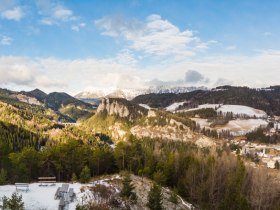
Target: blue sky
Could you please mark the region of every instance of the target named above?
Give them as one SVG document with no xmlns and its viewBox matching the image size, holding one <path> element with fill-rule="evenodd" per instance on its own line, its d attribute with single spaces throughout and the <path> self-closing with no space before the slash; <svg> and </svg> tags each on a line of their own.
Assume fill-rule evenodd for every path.
<svg viewBox="0 0 280 210">
<path fill-rule="evenodd" d="M 67 91 L 73 94 L 85 89 L 121 87 L 119 88 L 139 88 L 155 85 L 170 85 L 193 86 L 205 85 L 210 87 L 227 84 L 260 87 L 278 84 L 280 69 L 280 1 L 242 0 L 223 1 L 219 0 L 175 0 L 171 1 L 163 0 L 124 0 L 120 1 L 112 0 L 64 0 L 0 0 L 0 86 L 17 90 L 39 87 L 48 92 L 56 90 L 61 91 Z"/>
</svg>

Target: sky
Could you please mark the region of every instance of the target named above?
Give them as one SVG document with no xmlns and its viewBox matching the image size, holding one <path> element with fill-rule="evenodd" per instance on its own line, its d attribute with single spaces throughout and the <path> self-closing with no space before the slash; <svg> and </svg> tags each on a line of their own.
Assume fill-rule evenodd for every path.
<svg viewBox="0 0 280 210">
<path fill-rule="evenodd" d="M 62 91 L 74 94 L 84 90 L 89 90 L 109 88 L 128 88 L 138 89 L 156 85 L 181 86 L 205 86 L 210 88 L 223 85 L 237 85 L 253 87 L 264 87 L 280 84 L 280 0 L 265 1 L 261 0 L 159 0 L 26 0 L 0 0 L 0 87 L 15 90 L 31 90 L 35 88 L 39 88 L 47 92 Z"/>
</svg>

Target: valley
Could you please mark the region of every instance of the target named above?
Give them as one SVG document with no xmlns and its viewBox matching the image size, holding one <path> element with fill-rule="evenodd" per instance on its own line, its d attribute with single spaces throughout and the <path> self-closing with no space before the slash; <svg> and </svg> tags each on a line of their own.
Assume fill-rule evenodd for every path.
<svg viewBox="0 0 280 210">
<path fill-rule="evenodd" d="M 0 184 L 11 184 L 17 182 L 30 182 L 36 184 L 37 176 L 54 176 L 59 183 L 66 183 L 70 181 L 87 184 L 91 179 L 108 174 L 120 174 L 127 170 L 135 180 L 135 192 L 138 197 L 136 205 L 129 199 L 120 198 L 120 209 L 127 205 L 132 209 L 141 209 L 149 200 L 142 200 L 152 188 L 153 182 L 170 192 L 174 191 L 182 203 L 189 203 L 182 209 L 201 208 L 220 208 L 224 205 L 234 205 L 236 208 L 250 206 L 254 209 L 256 205 L 255 201 L 260 195 L 256 194 L 255 189 L 263 188 L 265 182 L 268 188 L 263 189 L 275 192 L 272 197 L 262 198 L 261 203 L 267 209 L 272 209 L 273 205 L 278 205 L 278 191 L 280 187 L 279 164 L 280 159 L 279 128 L 279 118 L 275 115 L 269 115 L 263 110 L 245 105 L 216 103 L 195 105 L 188 101 L 175 101 L 165 107 L 152 108 L 150 103 L 145 104 L 145 100 L 135 103 L 135 99 L 149 97 L 144 95 L 130 101 L 123 98 L 113 98 L 93 99 L 99 101 L 97 106 L 83 102 L 65 93 L 53 93 L 47 94 L 37 89 L 30 92 L 16 92 L 2 89 L 0 97 L 1 101 L 0 106 L 0 146 L 1 152 L 0 171 Z M 231 188 L 230 182 L 235 183 L 240 178 L 239 193 L 246 201 L 236 197 L 234 201 L 228 199 L 236 188 Z M 144 179 L 150 183 L 145 192 L 137 188 L 139 180 Z M 123 175 L 119 179 L 118 189 L 113 197 L 118 196 L 122 188 Z M 88 205 L 102 205 L 97 203 L 98 198 L 93 194 L 93 200 L 87 200 Z M 82 181 L 84 170 L 88 170 L 88 177 L 86 182 Z M 247 190 L 242 190 L 241 186 L 249 182 L 253 182 Z M 24 196 L 24 201 L 30 203 L 38 202 L 35 197 L 29 200 Z M 77 194 L 81 193 L 82 185 L 78 184 L 75 190 Z M 111 209 L 110 204 L 104 201 L 103 205 Z M 78 199 L 72 209 L 82 202 Z M 213 193 L 217 186 L 221 193 Z M 168 201 L 168 196 L 162 199 L 164 203 Z M 208 196 L 203 198 L 203 192 L 207 192 Z M 166 94 L 159 94 L 154 97 L 161 97 Z M 9 189 L 13 189 L 13 185 L 9 185 Z M 56 200 L 53 205 L 58 205 Z"/>
<path fill-rule="evenodd" d="M 248 0 L 223 1 L 203 0 L 174 0 L 170 1 L 142 0 L 86 0 L 82 1 L 66 0 L 0 0 L 0 210 L 280 210 L 280 69 L 280 1 Z"/>
</svg>

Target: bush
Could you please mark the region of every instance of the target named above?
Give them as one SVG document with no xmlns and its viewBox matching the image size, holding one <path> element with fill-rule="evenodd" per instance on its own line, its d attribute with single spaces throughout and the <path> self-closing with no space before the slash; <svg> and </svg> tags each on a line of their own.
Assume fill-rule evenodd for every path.
<svg viewBox="0 0 280 210">
<path fill-rule="evenodd" d="M 85 166 L 81 172 L 80 177 L 80 181 L 81 183 L 85 183 L 89 182 L 89 181 L 91 177 L 90 168 L 89 170 L 88 166 Z"/>
<path fill-rule="evenodd" d="M 17 194 L 18 193 L 13 193 L 11 197 L 11 198 L 4 197 L 3 200 L 3 209 L 8 210 L 24 210 L 24 202 L 22 200 L 22 196 Z"/>
</svg>

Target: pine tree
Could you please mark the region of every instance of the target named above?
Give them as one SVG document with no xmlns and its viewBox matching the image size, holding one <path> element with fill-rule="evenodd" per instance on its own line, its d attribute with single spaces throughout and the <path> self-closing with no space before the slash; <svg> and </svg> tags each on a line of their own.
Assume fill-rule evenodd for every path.
<svg viewBox="0 0 280 210">
<path fill-rule="evenodd" d="M 132 181 L 129 174 L 125 174 L 124 177 L 123 182 L 122 180 L 123 187 L 120 193 L 122 197 L 130 198 L 134 200 L 136 199 L 136 194 L 132 191 L 135 189 L 132 183 L 131 183 Z"/>
<path fill-rule="evenodd" d="M 148 196 L 148 202 L 147 206 L 152 210 L 160 210 L 164 209 L 162 207 L 162 197 L 163 199 L 162 191 L 160 186 L 154 183 L 154 184 L 150 190 Z"/>
<path fill-rule="evenodd" d="M 12 210 L 24 210 L 24 202 L 22 200 L 22 196 L 17 194 L 18 193 L 13 193 L 11 197 L 11 198 L 4 197 L 3 200 L 3 209 Z"/>
<path fill-rule="evenodd" d="M 80 181 L 81 183 L 85 183 L 89 181 L 91 177 L 90 170 L 88 167 L 89 166 L 85 166 L 81 172 L 80 175 Z"/>
<path fill-rule="evenodd" d="M 0 172 L 0 185 L 3 185 L 7 183 L 7 171 L 6 170 L 2 168 Z"/>
<path fill-rule="evenodd" d="M 175 188 L 175 191 L 174 189 L 170 195 L 169 201 L 174 204 L 174 209 L 176 210 L 176 205 L 177 207 L 178 201 L 177 191 Z"/>
<path fill-rule="evenodd" d="M 275 169 L 279 169 L 278 170 L 280 169 L 280 165 L 278 160 L 276 160 L 275 165 Z"/>
</svg>

